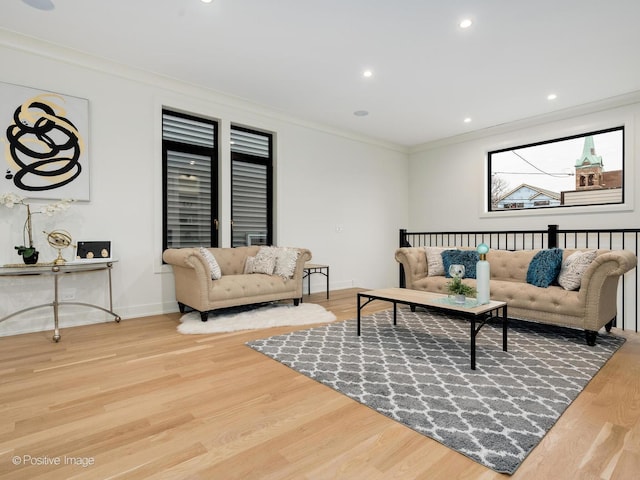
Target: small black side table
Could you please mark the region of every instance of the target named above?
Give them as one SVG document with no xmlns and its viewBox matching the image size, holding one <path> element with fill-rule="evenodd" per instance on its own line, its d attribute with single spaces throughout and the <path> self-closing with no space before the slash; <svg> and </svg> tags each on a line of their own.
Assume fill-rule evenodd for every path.
<svg viewBox="0 0 640 480">
<path fill-rule="evenodd" d="M 329 299 L 329 265 L 324 265 L 318 264 L 306 263 L 304 267 L 303 280 L 304 284 L 304 278 L 307 278 L 308 288 L 308 294 L 310 294 L 310 279 L 311 275 L 317 273 L 326 276 L 326 298 Z"/>
</svg>

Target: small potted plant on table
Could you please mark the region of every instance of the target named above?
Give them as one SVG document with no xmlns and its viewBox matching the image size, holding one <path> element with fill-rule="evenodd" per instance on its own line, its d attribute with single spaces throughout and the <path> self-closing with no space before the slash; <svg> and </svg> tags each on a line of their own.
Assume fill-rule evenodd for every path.
<svg viewBox="0 0 640 480">
<path fill-rule="evenodd" d="M 464 304 L 466 300 L 466 297 L 476 297 L 476 289 L 469 285 L 463 283 L 460 276 L 454 276 L 447 284 L 447 290 L 450 295 L 452 295 L 455 303 Z"/>
</svg>

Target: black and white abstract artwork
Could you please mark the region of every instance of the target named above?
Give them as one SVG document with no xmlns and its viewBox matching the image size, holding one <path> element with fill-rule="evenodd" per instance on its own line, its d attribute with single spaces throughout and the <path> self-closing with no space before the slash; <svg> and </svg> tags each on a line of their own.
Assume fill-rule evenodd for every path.
<svg viewBox="0 0 640 480">
<path fill-rule="evenodd" d="M 28 198 L 90 200 L 90 185 L 88 151 L 88 100 L 72 96 L 0 82 L 0 141 L 2 145 L 3 172 L 0 188 L 0 192 L 13 192 Z"/>
</svg>

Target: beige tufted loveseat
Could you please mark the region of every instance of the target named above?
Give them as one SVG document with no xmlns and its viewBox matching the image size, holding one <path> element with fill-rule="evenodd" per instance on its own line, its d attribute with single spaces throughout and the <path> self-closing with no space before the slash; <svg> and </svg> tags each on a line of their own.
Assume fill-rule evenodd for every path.
<svg viewBox="0 0 640 480">
<path fill-rule="evenodd" d="M 507 251 L 503 250 L 490 250 L 486 258 L 490 265 L 490 299 L 507 302 L 509 317 L 583 329 L 586 333 L 586 337 L 588 345 L 595 345 L 596 334 L 604 325 L 609 332 L 617 313 L 617 287 L 621 276 L 636 266 L 637 258 L 632 252 L 624 250 L 598 250 L 595 259 L 589 266 L 582 276 L 580 288 L 575 291 L 566 290 L 557 284 L 544 288 L 529 284 L 526 280 L 529 264 L 538 250 Z M 446 294 L 446 284 L 450 279 L 443 276 L 429 276 L 425 248 L 421 247 L 405 247 L 396 250 L 395 259 L 403 265 L 407 288 Z M 577 250 L 565 249 L 562 254 L 564 259 Z M 475 279 L 464 279 L 465 283 L 475 286 Z"/>
<path fill-rule="evenodd" d="M 209 311 L 228 307 L 291 299 L 297 305 L 302 297 L 302 280 L 305 262 L 311 260 L 311 251 L 299 248 L 294 274 L 289 279 L 281 276 L 256 273 L 244 274 L 247 257 L 253 257 L 259 252 L 259 246 L 229 248 L 208 248 L 219 265 L 222 275 L 218 280 L 212 280 L 209 265 L 198 248 L 166 249 L 163 254 L 163 260 L 172 266 L 175 279 L 175 294 L 181 313 L 188 307 L 199 312 L 203 321 L 207 321 Z"/>
</svg>

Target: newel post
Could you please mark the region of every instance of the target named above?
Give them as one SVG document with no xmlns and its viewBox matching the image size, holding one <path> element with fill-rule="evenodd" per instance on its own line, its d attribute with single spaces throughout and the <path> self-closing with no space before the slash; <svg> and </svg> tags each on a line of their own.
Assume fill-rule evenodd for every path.
<svg viewBox="0 0 640 480">
<path fill-rule="evenodd" d="M 558 242 L 558 225 L 548 225 L 548 243 L 547 248 L 551 249 L 552 248 L 557 248 Z"/>
<path fill-rule="evenodd" d="M 410 246 L 406 239 L 406 235 L 407 229 L 399 229 L 399 241 L 398 246 L 401 247 Z M 403 266 L 400 262 L 399 267 L 399 288 L 405 288 L 406 286 L 404 271 Z"/>
</svg>

